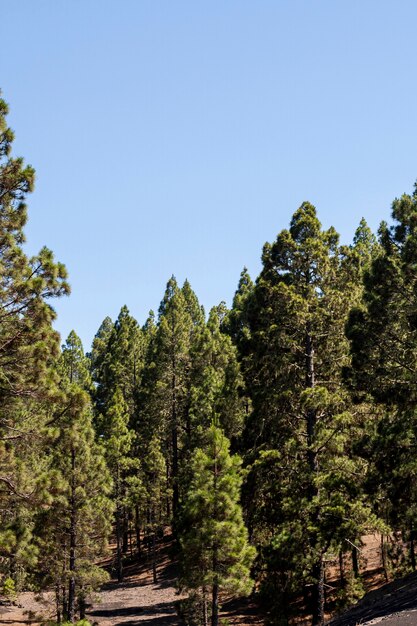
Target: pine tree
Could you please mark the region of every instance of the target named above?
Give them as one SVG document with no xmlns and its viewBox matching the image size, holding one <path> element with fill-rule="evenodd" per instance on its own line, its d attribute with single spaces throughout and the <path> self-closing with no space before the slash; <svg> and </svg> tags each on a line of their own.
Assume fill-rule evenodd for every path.
<svg viewBox="0 0 417 626">
<path fill-rule="evenodd" d="M 204 323 L 205 317 L 204 308 L 200 305 L 197 297 L 195 293 L 192 289 L 190 284 L 188 280 L 186 279 L 181 290 L 184 297 L 186 309 L 191 318 L 194 325 L 198 326 Z"/>
<path fill-rule="evenodd" d="M 94 395 L 97 425 L 98 431 L 105 436 L 107 427 L 106 420 L 106 414 L 111 403 L 116 386 L 122 391 L 124 400 L 128 404 L 129 420 L 133 425 L 135 419 L 136 411 L 136 396 L 139 379 L 143 365 L 143 343 L 142 334 L 137 322 L 130 314 L 126 306 L 123 306 L 116 321 L 110 331 L 110 321 L 107 317 L 102 324 L 94 340 L 91 356 L 93 380 L 96 386 Z"/>
<path fill-rule="evenodd" d="M 108 393 L 104 382 L 106 377 L 105 369 L 107 364 L 108 346 L 109 340 L 112 333 L 114 324 L 110 317 L 107 316 L 101 324 L 93 340 L 91 351 L 88 355 L 91 366 L 91 375 L 94 382 L 94 389 L 92 395 L 95 412 L 96 416 L 103 414 L 105 410 L 105 405 Z"/>
<path fill-rule="evenodd" d="M 24 568 L 24 563 L 33 563 L 36 556 L 31 537 L 34 507 L 47 498 L 45 467 L 42 461 L 42 453 L 50 416 L 50 405 L 54 402 L 57 382 L 51 365 L 59 351 L 59 335 L 51 328 L 55 314 L 47 300 L 69 293 L 65 267 L 59 263 L 55 263 L 51 251 L 44 247 L 35 257 L 28 258 L 23 250 L 25 225 L 27 220 L 26 195 L 33 190 L 35 174 L 33 168 L 24 164 L 23 159 L 10 156 L 14 135 L 6 122 L 8 107 L 0 97 L 0 402 L 1 406 L 0 427 L 0 553 L 6 572 L 16 575 L 16 568 Z"/>
<path fill-rule="evenodd" d="M 129 428 L 129 408 L 120 387 L 116 387 L 106 414 L 107 429 L 105 435 L 105 444 L 107 462 L 113 479 L 114 489 L 113 497 L 115 505 L 117 578 L 120 583 L 123 579 L 123 541 L 125 508 L 129 501 L 128 482 L 127 478 L 132 469 L 138 469 L 138 461 L 130 456 L 135 436 L 134 431 Z"/>
<path fill-rule="evenodd" d="M 241 461 L 238 456 L 231 456 L 229 452 L 229 442 L 220 429 L 213 425 L 207 431 L 204 449 L 199 448 L 194 452 L 191 463 L 192 481 L 185 498 L 184 505 L 180 540 L 182 551 L 182 585 L 189 589 L 199 590 L 203 598 L 204 609 L 203 622 L 207 624 L 206 595 L 209 589 L 211 594 L 211 625 L 217 626 L 219 617 L 219 593 L 227 591 L 239 594 L 250 594 L 253 584 L 250 578 L 250 569 L 255 553 L 254 548 L 249 545 L 239 502 L 241 482 Z"/>
<path fill-rule="evenodd" d="M 223 315 L 221 308 L 213 307 L 210 312 L 207 324 L 201 325 L 194 336 L 190 351 L 191 361 L 189 417 L 187 424 L 188 448 L 191 452 L 196 447 L 200 447 L 202 438 L 210 424 L 214 421 L 219 424 L 228 438 L 237 438 L 241 433 L 243 425 L 244 411 L 244 404 L 241 399 L 240 394 L 243 383 L 237 358 L 237 351 L 228 335 L 224 334 L 221 330 L 221 319 Z"/>
<path fill-rule="evenodd" d="M 131 525 L 137 511 L 138 499 L 142 492 L 142 483 L 139 459 L 138 439 L 135 434 L 138 417 L 138 393 L 144 365 L 145 344 L 144 335 L 137 322 L 130 314 L 126 306 L 123 306 L 115 323 L 111 326 L 109 318 L 105 319 L 94 340 L 91 354 L 92 372 L 95 388 L 93 394 L 96 418 L 96 429 L 105 445 L 115 487 L 116 515 L 115 519 L 117 547 L 116 554 L 118 581 L 123 579 L 123 554 L 127 553 L 131 539 Z M 135 488 L 138 493 L 138 497 L 133 497 Z"/>
<path fill-rule="evenodd" d="M 147 352 L 147 364 L 141 391 L 140 428 L 158 434 L 161 440 L 164 455 L 166 459 L 172 497 L 172 514 L 175 523 L 179 512 L 180 494 L 179 478 L 183 461 L 183 452 L 189 425 L 190 379 L 190 348 L 193 337 L 199 325 L 200 311 L 195 295 L 191 294 L 190 287 L 186 286 L 185 295 L 173 276 L 167 283 L 166 291 L 160 306 L 158 323 Z"/>
<path fill-rule="evenodd" d="M 356 395 L 361 399 L 377 403 L 375 416 L 360 451 L 372 459 L 374 469 L 368 481 L 368 488 L 376 510 L 393 529 L 402 531 L 404 540 L 409 540 L 409 562 L 412 569 L 416 568 L 415 547 L 416 528 L 414 515 L 417 505 L 417 487 L 415 483 L 415 459 L 412 451 L 416 444 L 416 404 L 415 382 L 417 367 L 416 289 L 417 285 L 417 185 L 412 195 L 404 195 L 393 202 L 392 209 L 393 224 L 389 227 L 383 221 L 379 231 L 379 249 L 365 275 L 363 299 L 351 313 L 347 329 L 352 351 L 352 367 L 349 371 L 348 379 Z"/>
<path fill-rule="evenodd" d="M 240 357 L 243 357 L 247 352 L 247 347 L 250 333 L 248 317 L 248 303 L 253 292 L 254 285 L 246 267 L 241 272 L 237 289 L 234 296 L 232 307 L 225 320 L 224 329 L 231 337 L 234 343 L 238 348 Z"/>
<path fill-rule="evenodd" d="M 143 465 L 144 482 L 144 486 L 146 490 L 146 507 L 147 529 L 150 534 L 150 538 L 152 549 L 152 564 L 153 582 L 157 583 L 157 541 L 158 535 L 163 535 L 164 523 L 168 522 L 166 515 L 165 501 L 169 494 L 167 482 L 166 463 L 161 448 L 161 443 L 158 436 L 154 435 L 148 443 Z"/>
<path fill-rule="evenodd" d="M 62 402 L 64 408 L 55 424 L 59 429 L 57 438 L 52 440 L 49 453 L 50 465 L 49 471 L 54 477 L 53 502 L 50 508 L 40 510 L 37 515 L 37 527 L 42 565 L 46 573 L 45 583 L 53 583 L 56 592 L 58 621 L 64 615 L 71 623 L 75 621 L 76 603 L 78 598 L 79 609 L 82 617 L 85 609 L 85 599 L 91 589 L 105 580 L 105 572 L 94 566 L 94 560 L 103 552 L 110 529 L 112 505 L 108 497 L 111 490 L 111 480 L 106 466 L 102 447 L 95 440 L 90 401 L 85 389 L 90 380 L 88 361 L 84 355 L 81 342 L 72 331 L 63 350 L 58 367 L 61 378 Z"/>
<path fill-rule="evenodd" d="M 82 343 L 75 331 L 71 331 L 67 338 L 66 343 L 62 345 L 62 352 L 58 365 L 61 375 L 68 380 L 70 384 L 74 384 L 88 392 L 92 390 L 92 382 L 90 370 L 91 369 L 89 357 L 84 354 Z"/>
<path fill-rule="evenodd" d="M 270 578 L 275 580 L 274 603 L 282 592 L 281 601 L 285 604 L 288 590 L 311 589 L 310 602 L 313 625 L 324 623 L 324 557 L 330 547 L 339 544 L 375 521 L 356 484 L 345 478 L 351 473 L 364 471 L 348 454 L 355 424 L 349 396 L 342 385 L 342 370 L 349 362 L 348 347 L 344 332 L 347 313 L 360 292 L 360 270 L 355 271 L 354 251 L 339 247 L 337 234 L 333 228 L 323 232 L 314 207 L 305 202 L 293 216 L 289 230 L 282 231 L 272 245 L 266 244 L 263 253 L 263 268 L 248 302 L 249 350 L 245 356 L 244 372 L 253 407 L 246 424 L 245 440 L 248 450 L 247 459 L 253 464 L 245 492 L 251 533 L 263 548 L 261 552 L 268 565 Z"/>
</svg>

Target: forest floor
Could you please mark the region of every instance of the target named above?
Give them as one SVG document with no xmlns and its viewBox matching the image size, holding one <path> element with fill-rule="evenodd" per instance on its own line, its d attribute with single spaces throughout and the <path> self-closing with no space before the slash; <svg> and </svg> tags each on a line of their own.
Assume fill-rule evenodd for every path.
<svg viewBox="0 0 417 626">
<path fill-rule="evenodd" d="M 366 594 L 360 601 L 351 608 L 328 622 L 332 626 L 372 626 L 378 624 L 382 626 L 417 626 L 417 572 L 390 582 L 386 582 L 382 561 L 380 535 L 370 535 L 363 538 L 363 544 L 360 556 L 361 573 Z M 335 566 L 328 579 L 330 586 L 335 583 L 338 574 Z"/>
<path fill-rule="evenodd" d="M 179 626 L 181 622 L 177 610 L 179 601 L 184 597 L 179 594 L 176 584 L 177 574 L 176 564 L 170 558 L 171 542 L 169 536 L 160 547 L 158 558 L 158 582 L 153 584 L 150 559 L 133 559 L 124 567 L 124 581 L 120 584 L 113 580 L 103 586 L 101 590 L 95 594 L 86 616 L 91 623 L 100 626 Z M 46 621 L 55 619 L 54 595 L 50 592 L 42 594 L 41 598 L 29 591 L 19 594 L 18 606 L 0 607 L 0 626 L 34 626 Z M 258 609 L 250 600 L 224 600 L 221 618 L 226 618 L 231 626 L 262 626 L 263 622 Z M 110 560 L 102 564 L 110 568 Z"/>
<path fill-rule="evenodd" d="M 160 546 L 158 558 L 158 582 L 153 584 L 150 558 L 128 559 L 124 571 L 124 581 L 120 585 L 114 579 L 104 585 L 100 591 L 95 594 L 87 611 L 87 617 L 90 622 L 99 626 L 180 626 L 181 620 L 178 614 L 178 604 L 182 597 L 179 593 L 176 585 L 177 575 L 177 566 L 171 559 L 172 540 L 168 535 Z M 376 536 L 367 536 L 364 541 L 360 556 L 361 572 L 367 594 L 359 603 L 338 617 L 334 618 L 328 622 L 332 626 L 369 626 L 377 624 L 384 626 L 417 626 L 417 572 L 386 584 L 381 561 L 380 539 Z M 0 606 L 0 626 L 34 626 L 55 618 L 54 597 L 52 593 L 44 593 L 41 598 L 30 592 L 19 594 L 18 606 Z M 257 605 L 252 600 L 223 598 L 222 619 L 226 619 L 230 626 L 263 626 L 264 619 Z M 334 564 L 329 566 L 326 582 L 329 589 L 337 585 L 338 567 Z M 296 623 L 300 626 L 310 623 L 300 618 Z M 111 559 L 101 564 L 110 569 Z"/>
</svg>

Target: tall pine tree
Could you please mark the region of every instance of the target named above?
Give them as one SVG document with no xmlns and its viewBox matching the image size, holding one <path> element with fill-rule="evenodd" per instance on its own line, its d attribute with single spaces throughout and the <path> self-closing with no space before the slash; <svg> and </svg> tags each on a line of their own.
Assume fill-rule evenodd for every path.
<svg viewBox="0 0 417 626">
<path fill-rule="evenodd" d="M 192 481 L 185 498 L 182 523 L 183 529 L 180 537 L 182 562 L 181 584 L 189 589 L 197 590 L 201 593 L 203 608 L 202 623 L 207 626 L 207 593 L 211 595 L 211 626 L 219 626 L 219 594 L 224 591 L 232 592 L 236 594 L 250 594 L 253 584 L 250 575 L 250 568 L 255 555 L 255 549 L 249 545 L 239 500 L 242 479 L 240 458 L 236 455 L 231 457 L 229 450 L 229 441 L 218 427 L 212 424 L 206 432 L 204 448 L 197 448 L 192 456 L 191 465 Z"/>
</svg>

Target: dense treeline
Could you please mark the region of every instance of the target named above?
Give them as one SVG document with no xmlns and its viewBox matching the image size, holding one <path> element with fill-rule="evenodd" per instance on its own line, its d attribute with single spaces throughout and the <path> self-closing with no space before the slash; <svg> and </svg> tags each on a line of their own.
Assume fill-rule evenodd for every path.
<svg viewBox="0 0 417 626">
<path fill-rule="evenodd" d="M 314 625 L 323 625 L 325 612 L 348 604 L 363 594 L 359 558 L 362 537 L 369 532 L 381 533 L 386 577 L 416 569 L 417 495 L 416 469 L 417 401 L 415 386 L 417 364 L 417 192 L 394 201 L 391 227 L 383 222 L 376 238 L 362 219 L 350 246 L 341 245 L 335 229 L 323 230 L 313 206 L 304 202 L 272 244 L 264 244 L 261 271 L 254 283 L 244 269 L 230 311 L 222 302 L 206 315 L 187 280 L 181 287 L 173 277 L 168 281 L 157 316 L 152 311 L 142 327 L 124 306 L 115 322 L 106 316 L 87 355 L 74 331 L 60 349 L 50 299 L 70 293 L 65 269 L 45 247 L 32 259 L 24 254 L 25 197 L 33 188 L 34 170 L 10 154 L 14 134 L 6 125 L 7 105 L 0 99 L 0 587 L 6 600 L 22 589 L 51 589 L 55 592 L 57 622 L 84 617 L 89 595 L 111 575 L 123 582 L 125 560 L 146 555 L 157 583 L 159 546 L 165 534 L 173 532 L 179 564 L 179 586 L 190 594 L 183 611 L 188 623 L 217 626 L 222 596 L 256 592 L 272 624 L 290 623 L 300 603 Z M 341 576 L 331 604 L 326 605 L 326 567 L 336 560 Z M 383 539 L 390 534 L 402 543 L 401 557 L 391 561 Z M 110 573 L 95 565 L 115 542 Z"/>
</svg>

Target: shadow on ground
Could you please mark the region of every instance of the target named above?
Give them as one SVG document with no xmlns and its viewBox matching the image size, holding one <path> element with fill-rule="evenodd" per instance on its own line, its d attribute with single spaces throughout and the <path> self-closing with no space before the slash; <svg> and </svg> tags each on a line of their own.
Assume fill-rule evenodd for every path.
<svg viewBox="0 0 417 626">
<path fill-rule="evenodd" d="M 374 620 L 383 619 L 384 626 L 400 626 L 417 625 L 417 573 L 413 573 L 401 579 L 391 582 L 376 590 L 369 592 L 360 602 L 340 616 L 330 621 L 328 625 L 335 626 L 355 626 L 361 624 L 365 624 Z"/>
</svg>

